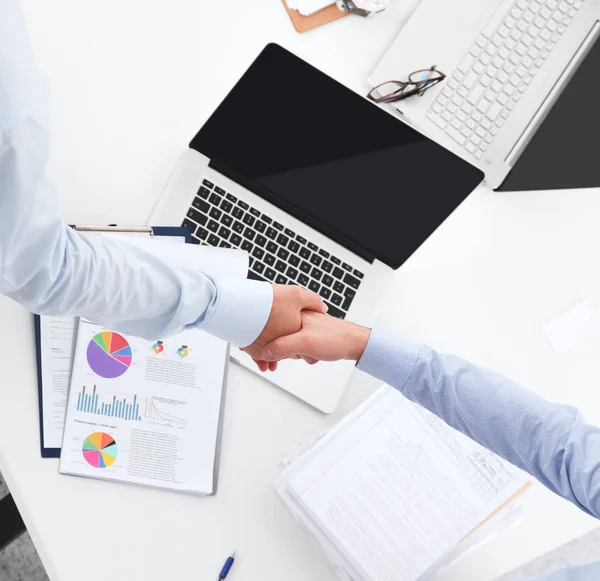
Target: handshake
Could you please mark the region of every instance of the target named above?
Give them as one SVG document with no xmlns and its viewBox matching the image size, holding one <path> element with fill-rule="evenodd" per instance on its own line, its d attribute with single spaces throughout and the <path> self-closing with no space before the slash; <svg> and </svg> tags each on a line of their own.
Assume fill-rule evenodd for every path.
<svg viewBox="0 0 600 581">
<path fill-rule="evenodd" d="M 311 365 L 319 361 L 335 361 L 345 359 L 358 361 L 361 357 L 370 335 L 370 329 L 327 315 L 327 307 L 318 295 L 297 286 L 273 285 L 273 303 L 270 315 L 264 329 L 255 342 L 243 349 L 254 359 L 261 371 L 276 371 L 277 362 L 284 359 L 302 359 Z"/>
</svg>

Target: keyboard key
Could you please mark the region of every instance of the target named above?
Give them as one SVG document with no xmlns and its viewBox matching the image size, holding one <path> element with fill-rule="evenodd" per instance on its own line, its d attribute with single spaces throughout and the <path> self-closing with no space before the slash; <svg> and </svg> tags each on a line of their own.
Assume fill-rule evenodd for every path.
<svg viewBox="0 0 600 581">
<path fill-rule="evenodd" d="M 253 244 L 249 241 L 247 240 L 245 240 L 242 242 L 241 249 L 250 253 L 251 252 L 253 248 Z"/>
<path fill-rule="evenodd" d="M 349 286 L 354 289 L 358 289 L 360 285 L 360 280 L 354 277 L 349 274 L 346 274 L 344 278 L 344 282 Z"/>
<path fill-rule="evenodd" d="M 258 219 L 254 225 L 254 227 L 258 232 L 262 233 L 266 230 L 266 226 L 267 227 L 265 223 L 259 220 Z"/>
<path fill-rule="evenodd" d="M 231 235 L 231 231 L 228 229 L 224 227 L 221 227 L 218 232 L 219 236 L 222 238 L 226 240 L 228 240 L 230 235 Z"/>
<path fill-rule="evenodd" d="M 326 260 L 322 263 L 321 267 L 325 272 L 329 273 L 331 272 L 333 268 L 333 264 L 331 263 Z"/>
<path fill-rule="evenodd" d="M 210 194 L 210 190 L 203 186 L 201 186 L 198 191 L 197 195 L 203 199 L 207 199 L 208 198 Z"/>
<path fill-rule="evenodd" d="M 331 257 L 330 259 L 334 264 L 339 265 L 341 264 L 341 260 L 336 257 L 332 256 Z"/>
<path fill-rule="evenodd" d="M 277 236 L 277 232 L 274 228 L 270 227 L 266 229 L 266 236 L 271 239 L 274 240 L 275 240 Z"/>
<path fill-rule="evenodd" d="M 329 302 L 327 302 L 328 309 L 328 313 L 329 315 L 337 318 L 344 319 L 345 317 L 345 313 L 338 308 L 334 306 Z"/>
<path fill-rule="evenodd" d="M 306 244 L 307 240 L 301 236 L 300 235 L 296 235 L 296 240 L 301 244 Z"/>
<path fill-rule="evenodd" d="M 286 271 L 286 275 L 290 278 L 292 279 L 296 279 L 299 273 L 298 270 L 297 270 L 291 266 L 289 266 Z"/>
<path fill-rule="evenodd" d="M 284 285 L 288 283 L 288 279 L 284 276 L 280 274 L 279 274 L 276 279 L 275 282 L 277 284 L 282 284 Z"/>
<path fill-rule="evenodd" d="M 278 252 L 277 251 L 277 256 L 283 260 L 287 260 L 287 259 L 289 255 L 289 251 L 288 251 L 284 248 L 280 248 Z"/>
<path fill-rule="evenodd" d="M 214 184 L 208 180 L 207 179 L 203 179 L 203 185 L 210 189 L 212 189 L 214 186 Z"/>
<path fill-rule="evenodd" d="M 208 238 L 208 244 L 209 244 L 213 246 L 218 246 L 219 242 L 220 242 L 219 238 L 215 235 L 214 234 L 210 234 Z"/>
<path fill-rule="evenodd" d="M 316 254 L 313 254 L 310 260 L 311 263 L 316 266 L 320 266 L 321 262 L 322 262 L 322 258 Z"/>
<path fill-rule="evenodd" d="M 241 234 L 244 231 L 244 227 L 242 223 L 238 221 L 235 221 L 233 225 L 233 230 L 236 232 Z"/>
<path fill-rule="evenodd" d="M 293 231 L 287 228 L 284 231 L 284 232 L 288 237 L 293 238 L 294 238 L 295 234 Z"/>
<path fill-rule="evenodd" d="M 315 268 L 313 268 L 311 272 L 311 277 L 316 280 L 320 281 L 322 277 L 323 273 L 319 269 Z"/>
<path fill-rule="evenodd" d="M 256 247 L 255 247 L 251 255 L 258 259 L 262 259 L 265 253 L 265 252 L 262 248 Z"/>
<path fill-rule="evenodd" d="M 320 284 L 317 282 L 313 280 L 311 280 L 308 286 L 309 290 L 314 291 L 312 292 L 318 293 L 320 289 Z"/>
<path fill-rule="evenodd" d="M 252 280 L 256 280 L 261 282 L 263 281 L 267 281 L 261 275 L 254 271 L 249 271 L 247 277 L 248 279 Z M 253 267 L 256 268 L 256 265 Z"/>
<path fill-rule="evenodd" d="M 342 307 L 344 310 L 348 311 L 353 300 L 355 296 L 355 291 L 350 288 L 346 288 L 344 294 L 344 301 Z"/>
<path fill-rule="evenodd" d="M 323 278 L 323 284 L 328 286 L 330 287 L 333 285 L 334 281 L 334 280 L 331 276 L 326 274 Z"/>
<path fill-rule="evenodd" d="M 300 262 L 300 258 L 298 256 L 294 255 L 290 255 L 288 262 L 293 266 L 296 267 L 298 266 Z"/>
<path fill-rule="evenodd" d="M 263 263 L 256 261 L 253 266 L 254 270 L 259 273 L 263 273 L 265 268 L 265 266 Z"/>
<path fill-rule="evenodd" d="M 271 224 L 272 223 L 272 219 L 268 216 L 264 214 L 263 214 L 261 218 L 261 220 L 267 224 Z"/>
<path fill-rule="evenodd" d="M 251 226 L 254 224 L 255 220 L 255 219 L 252 215 L 247 213 L 247 214 L 244 215 L 243 221 L 246 225 Z"/>
<path fill-rule="evenodd" d="M 277 260 L 275 265 L 275 269 L 283 274 L 286 270 L 287 265 L 282 261 L 281 260 Z"/>
<path fill-rule="evenodd" d="M 190 218 L 194 221 L 202 225 L 205 225 L 207 221 L 207 217 L 199 212 L 195 209 L 194 208 L 190 208 L 187 213 L 188 218 Z"/>
<path fill-rule="evenodd" d="M 302 261 L 302 262 L 300 265 L 300 270 L 305 273 L 310 273 L 311 267 L 311 266 L 308 262 L 304 261 Z"/>
<path fill-rule="evenodd" d="M 227 200 L 228 200 L 234 204 L 237 202 L 237 198 L 231 194 L 229 193 L 227 193 L 226 196 Z"/>
<path fill-rule="evenodd" d="M 319 293 L 325 300 L 329 299 L 332 293 L 332 291 L 326 287 L 324 286 L 322 286 Z"/>
<path fill-rule="evenodd" d="M 242 209 L 237 206 L 236 206 L 231 212 L 234 217 L 238 219 L 241 219 L 244 215 L 244 213 Z"/>
<path fill-rule="evenodd" d="M 247 210 L 249 209 L 249 205 L 246 203 L 240 200 L 238 202 L 239 207 L 240 207 L 245 210 Z"/>
<path fill-rule="evenodd" d="M 233 222 L 233 218 L 230 216 L 226 214 L 223 214 L 220 221 L 221 221 L 221 223 L 228 227 L 230 227 L 231 226 Z"/>
<path fill-rule="evenodd" d="M 330 256 L 330 254 L 326 251 L 322 249 L 320 249 L 319 252 L 320 255 L 325 258 L 329 258 Z"/>
<path fill-rule="evenodd" d="M 304 274 L 300 274 L 297 279 L 299 284 L 305 287 L 308 285 L 309 281 L 309 277 Z"/>
<path fill-rule="evenodd" d="M 299 248 L 300 250 L 300 246 L 297 242 L 293 241 L 290 241 L 288 245 L 288 249 L 292 252 L 298 252 Z"/>
<path fill-rule="evenodd" d="M 285 234 L 280 234 L 277 238 L 277 242 L 281 245 L 286 247 L 289 241 L 289 238 L 284 235 Z"/>
<path fill-rule="evenodd" d="M 344 291 L 344 286 L 341 282 L 337 281 L 336 280 L 333 287 L 336 292 L 341 293 Z"/>
<path fill-rule="evenodd" d="M 269 241 L 267 245 L 267 250 L 272 253 L 275 254 L 277 253 L 278 247 L 274 242 L 270 241 Z"/>
<path fill-rule="evenodd" d="M 318 247 L 314 244 L 310 242 L 307 244 L 309 248 L 315 252 L 319 251 L 318 250 Z"/>
<path fill-rule="evenodd" d="M 219 209 L 212 207 L 209 214 L 213 219 L 218 220 L 219 220 L 222 214 L 222 213 Z"/>
<path fill-rule="evenodd" d="M 363 279 L 364 276 L 362 272 L 361 272 L 356 269 L 354 269 L 353 274 L 359 279 Z"/>
<path fill-rule="evenodd" d="M 209 232 L 205 229 L 201 227 L 198 227 L 196 234 L 196 236 L 202 240 L 206 240 L 206 239 L 208 236 Z"/>
<path fill-rule="evenodd" d="M 233 206 L 234 205 L 230 202 L 226 200 L 223 200 L 220 207 L 224 212 L 229 212 L 232 210 Z"/>
<path fill-rule="evenodd" d="M 210 220 L 207 225 L 207 229 L 212 232 L 215 233 L 217 232 L 219 228 L 219 224 L 215 221 L 214 220 Z"/>
<path fill-rule="evenodd" d="M 194 234 L 196 230 L 197 225 L 193 222 L 190 220 L 186 218 L 183 222 L 182 226 L 187 227 L 190 231 L 191 234 Z"/>
<path fill-rule="evenodd" d="M 270 254 L 266 254 L 264 258 L 264 262 L 270 266 L 272 266 L 274 265 L 276 260 L 274 256 Z"/>
<path fill-rule="evenodd" d="M 222 197 L 215 193 L 212 193 L 209 198 L 210 203 L 216 206 L 217 206 L 220 204 Z"/>
<path fill-rule="evenodd" d="M 337 267 L 336 266 L 333 270 L 333 277 L 338 279 L 342 279 L 344 275 L 344 271 L 341 269 Z"/>
<path fill-rule="evenodd" d="M 274 228 L 280 231 L 283 231 L 284 228 L 283 225 L 277 222 L 274 222 L 273 225 Z"/>
<path fill-rule="evenodd" d="M 266 268 L 265 273 L 266 278 L 267 278 L 272 281 L 275 278 L 277 274 L 274 270 L 270 268 Z"/>
<path fill-rule="evenodd" d="M 229 240 L 231 244 L 235 246 L 239 246 L 242 242 L 242 238 L 237 234 L 233 234 Z"/>
<path fill-rule="evenodd" d="M 334 293 L 331 299 L 332 303 L 337 306 L 339 306 L 341 305 L 343 301 L 342 296 L 339 295 Z"/>
<path fill-rule="evenodd" d="M 250 213 L 257 217 L 260 217 L 261 214 L 260 211 L 255 208 L 250 208 Z"/>
<path fill-rule="evenodd" d="M 254 259 L 251 255 L 248 260 L 248 264 L 250 268 L 254 262 Z"/>
<path fill-rule="evenodd" d="M 259 234 L 256 238 L 255 243 L 257 245 L 264 248 L 267 242 L 267 239 L 263 236 Z"/>
<path fill-rule="evenodd" d="M 214 189 L 218 194 L 225 195 L 225 190 L 224 190 L 218 186 L 215 186 Z"/>
<path fill-rule="evenodd" d="M 225 241 L 221 241 L 219 245 L 219 247 L 227 248 L 231 248 L 231 244 Z"/>
<path fill-rule="evenodd" d="M 246 239 L 251 240 L 252 240 L 255 238 L 256 234 L 257 233 L 253 230 L 249 228 L 246 228 L 244 231 L 243 235 Z"/>
<path fill-rule="evenodd" d="M 302 247 L 299 253 L 301 257 L 307 259 L 311 256 L 311 253 L 306 247 Z"/>
</svg>

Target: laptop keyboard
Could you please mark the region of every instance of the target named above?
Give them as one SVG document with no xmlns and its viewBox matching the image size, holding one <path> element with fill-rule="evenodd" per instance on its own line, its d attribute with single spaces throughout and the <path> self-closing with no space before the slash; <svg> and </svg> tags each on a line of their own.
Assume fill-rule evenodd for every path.
<svg viewBox="0 0 600 581">
<path fill-rule="evenodd" d="M 329 314 L 344 319 L 364 277 L 362 272 L 306 239 L 208 180 L 204 178 L 182 225 L 191 229 L 193 243 L 218 247 L 242 249 L 250 253 L 250 269 L 247 278 L 278 284 L 296 284 L 320 295 L 329 308 Z"/>
<path fill-rule="evenodd" d="M 476 159 L 480 159 L 506 121 L 583 4 L 585 0 L 516 0 L 506 13 L 502 8 L 494 15 L 452 76 L 443 90 L 427 112 L 427 117 Z"/>
</svg>

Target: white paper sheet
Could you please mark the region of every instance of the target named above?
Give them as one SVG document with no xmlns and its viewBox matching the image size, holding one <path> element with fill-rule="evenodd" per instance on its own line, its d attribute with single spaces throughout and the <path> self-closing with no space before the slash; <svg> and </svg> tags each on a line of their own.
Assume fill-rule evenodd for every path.
<svg viewBox="0 0 600 581">
<path fill-rule="evenodd" d="M 568 310 L 547 323 L 542 328 L 546 336 L 553 348 L 557 353 L 564 353 L 589 337 L 598 331 L 600 327 L 600 319 L 588 301 L 581 301 Z"/>
<path fill-rule="evenodd" d="M 335 3 L 335 0 L 286 0 L 287 3 L 290 9 L 294 9 L 299 11 L 303 16 L 309 16 L 322 9 L 326 7 Z"/>
<path fill-rule="evenodd" d="M 119 334 L 82 319 L 79 323 L 60 466 L 61 473 L 125 482 L 199 494 L 213 493 L 214 466 L 224 379 L 228 350 L 226 343 L 201 331 L 192 330 L 154 342 Z"/>
<path fill-rule="evenodd" d="M 325 538 L 342 555 L 353 578 L 395 581 L 415 581 L 455 548 L 458 542 L 524 487 L 526 478 L 523 473 L 444 424 L 441 420 L 403 398 L 393 390 L 384 390 L 377 395 L 365 412 L 352 421 L 345 422 L 317 444 L 313 452 L 303 456 L 284 473 L 285 485 L 299 507 L 319 530 L 318 538 Z"/>
</svg>

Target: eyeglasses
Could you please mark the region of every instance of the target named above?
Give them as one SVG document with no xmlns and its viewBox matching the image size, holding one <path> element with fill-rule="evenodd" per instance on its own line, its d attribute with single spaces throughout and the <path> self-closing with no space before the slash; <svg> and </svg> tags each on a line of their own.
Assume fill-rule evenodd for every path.
<svg viewBox="0 0 600 581">
<path fill-rule="evenodd" d="M 426 91 L 439 83 L 445 79 L 446 75 L 433 66 L 429 69 L 425 69 L 416 71 L 410 74 L 408 82 L 396 81 L 389 81 L 382 83 L 371 90 L 366 97 L 376 103 L 391 103 L 403 100 L 414 95 L 423 95 Z"/>
</svg>

